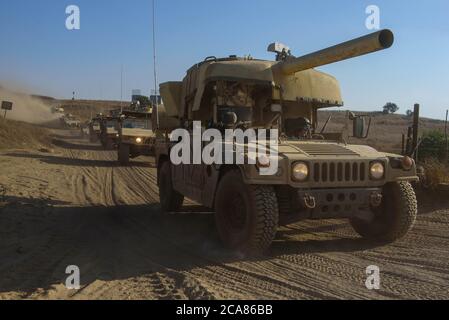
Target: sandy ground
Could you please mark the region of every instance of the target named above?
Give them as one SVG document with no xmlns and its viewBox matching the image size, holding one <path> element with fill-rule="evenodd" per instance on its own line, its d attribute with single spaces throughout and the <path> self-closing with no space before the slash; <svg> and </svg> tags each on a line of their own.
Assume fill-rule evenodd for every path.
<svg viewBox="0 0 449 320">
<path fill-rule="evenodd" d="M 139 158 L 129 167 L 117 166 L 115 152 L 104 151 L 66 131 L 59 131 L 55 137 L 56 146 L 53 153 L 41 153 L 34 151 L 4 151 L 0 153 L 0 299 L 290 299 L 449 299 L 449 203 L 424 202 L 420 206 L 420 215 L 416 226 L 406 239 L 389 246 L 382 246 L 359 239 L 346 222 L 337 220 L 303 222 L 281 229 L 269 254 L 259 259 L 246 259 L 223 249 L 218 241 L 212 214 L 193 204 L 186 204 L 182 213 L 160 214 L 155 171 L 152 158 Z M 68 290 L 64 285 L 67 265 L 77 265 L 81 271 L 81 290 Z M 372 291 L 365 288 L 366 268 L 371 265 L 378 265 L 381 271 L 381 289 Z"/>
</svg>

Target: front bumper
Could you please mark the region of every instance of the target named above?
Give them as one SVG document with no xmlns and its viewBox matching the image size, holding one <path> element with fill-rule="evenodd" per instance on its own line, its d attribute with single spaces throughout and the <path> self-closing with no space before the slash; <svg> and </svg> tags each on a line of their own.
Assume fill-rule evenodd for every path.
<svg viewBox="0 0 449 320">
<path fill-rule="evenodd" d="M 382 188 L 372 187 L 374 188 L 345 188 L 323 189 L 290 189 L 290 208 L 289 212 L 283 212 L 280 217 L 280 224 L 283 225 L 306 219 L 312 219 L 351 218 L 356 217 L 368 220 L 373 217 L 373 209 L 381 206 L 383 198 L 382 193 Z"/>
<path fill-rule="evenodd" d="M 366 188 L 360 189 L 335 189 L 304 191 L 298 191 L 299 204 L 305 209 L 310 210 L 311 218 L 317 219 L 334 218 L 350 218 L 371 211 L 371 208 L 380 206 L 382 202 L 382 189 L 378 188 Z"/>
<path fill-rule="evenodd" d="M 130 147 L 130 152 L 133 157 L 136 157 L 141 155 L 146 156 L 150 156 L 154 155 L 154 152 L 152 146 L 148 144 L 131 144 Z"/>
</svg>

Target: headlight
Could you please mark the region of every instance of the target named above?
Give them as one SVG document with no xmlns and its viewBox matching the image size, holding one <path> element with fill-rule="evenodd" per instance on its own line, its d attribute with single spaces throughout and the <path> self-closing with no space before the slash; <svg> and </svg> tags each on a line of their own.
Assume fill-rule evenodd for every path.
<svg viewBox="0 0 449 320">
<path fill-rule="evenodd" d="M 138 137 L 140 138 L 136 138 L 136 142 L 139 144 L 142 143 L 142 138 Z"/>
<path fill-rule="evenodd" d="M 375 162 L 371 164 L 370 171 L 370 175 L 372 179 L 379 180 L 383 178 L 385 173 L 385 169 L 383 164 L 380 162 Z"/>
<path fill-rule="evenodd" d="M 407 156 L 406 156 L 402 159 L 401 163 L 404 170 L 408 171 L 412 169 L 414 165 L 415 164 L 413 159 Z"/>
<path fill-rule="evenodd" d="M 259 155 L 257 159 L 257 166 L 261 168 L 269 168 L 270 166 L 270 159 L 267 155 L 261 154 L 263 155 Z"/>
<path fill-rule="evenodd" d="M 293 167 L 292 174 L 294 179 L 298 181 L 306 181 L 309 175 L 309 169 L 307 164 L 306 163 L 298 162 L 300 163 L 296 163 Z"/>
</svg>

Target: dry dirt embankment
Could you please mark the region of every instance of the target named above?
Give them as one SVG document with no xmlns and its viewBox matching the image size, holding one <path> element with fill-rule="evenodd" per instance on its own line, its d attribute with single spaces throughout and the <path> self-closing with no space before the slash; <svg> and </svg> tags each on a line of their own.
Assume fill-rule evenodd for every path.
<svg viewBox="0 0 449 320">
<path fill-rule="evenodd" d="M 30 149 L 32 150 L 47 149 L 51 147 L 51 143 L 50 130 L 47 128 L 18 121 L 16 121 L 0 118 L 0 150 L 11 149 Z"/>
<path fill-rule="evenodd" d="M 0 299 L 22 298 L 41 299 L 211 299 L 219 298 L 232 299 L 403 299 L 449 299 L 449 205 L 447 200 L 436 201 L 432 199 L 421 202 L 418 222 L 407 238 L 394 244 L 385 246 L 359 239 L 346 221 L 334 220 L 301 222 L 281 229 L 269 253 L 257 259 L 247 259 L 223 249 L 217 238 L 212 214 L 189 202 L 185 203 L 182 213 L 160 214 L 154 160 L 145 157 L 133 162 L 131 167 L 122 167 L 116 164 L 116 154 L 79 138 L 68 131 L 54 132 L 58 145 L 52 154 L 33 151 L 0 151 L 0 167 L 9 169 L 0 171 Z M 381 271 L 381 289 L 377 291 L 365 288 L 366 268 L 371 265 L 378 265 Z M 77 265 L 81 272 L 81 289 L 73 291 L 64 287 L 68 265 Z"/>
</svg>

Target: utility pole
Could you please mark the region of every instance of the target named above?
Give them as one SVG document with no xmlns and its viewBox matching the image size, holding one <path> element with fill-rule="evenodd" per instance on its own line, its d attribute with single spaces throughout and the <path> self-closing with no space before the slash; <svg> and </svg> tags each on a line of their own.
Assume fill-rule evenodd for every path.
<svg viewBox="0 0 449 320">
<path fill-rule="evenodd" d="M 123 108 L 122 104 L 123 100 L 123 63 L 121 66 L 121 91 L 120 102 L 120 106 L 121 112 L 123 112 Z"/>
<path fill-rule="evenodd" d="M 419 127 L 420 107 L 419 103 L 414 105 L 413 124 L 413 132 L 412 149 L 415 154 L 415 160 L 418 161 L 418 145 Z"/>
<path fill-rule="evenodd" d="M 157 130 L 159 127 L 158 101 L 157 92 L 157 71 L 156 64 L 157 66 L 156 55 L 156 45 L 155 16 L 155 0 L 153 0 L 152 3 L 153 23 L 153 54 L 154 74 L 154 78 L 155 98 L 155 105 L 153 108 L 153 116 L 155 111 L 156 113 L 156 122 Z"/>
<path fill-rule="evenodd" d="M 445 154 L 445 159 L 446 165 L 449 159 L 449 147 L 448 130 L 448 122 L 449 110 L 446 111 L 445 128 L 445 141 L 446 145 Z"/>
<path fill-rule="evenodd" d="M 71 101 L 72 112 L 73 112 L 75 97 L 75 91 L 73 91 L 72 94 L 72 103 Z"/>
</svg>

